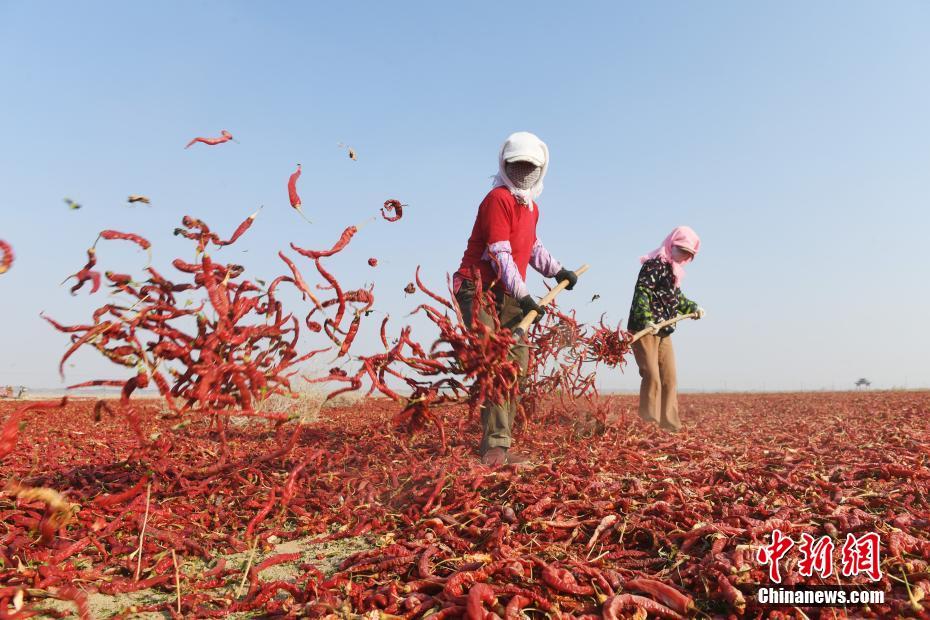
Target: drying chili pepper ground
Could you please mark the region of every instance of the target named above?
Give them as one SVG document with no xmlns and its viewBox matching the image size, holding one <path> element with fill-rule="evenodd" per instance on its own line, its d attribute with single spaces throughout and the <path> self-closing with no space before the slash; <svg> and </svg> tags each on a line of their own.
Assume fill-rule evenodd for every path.
<svg viewBox="0 0 930 620">
<path fill-rule="evenodd" d="M 460 403 L 433 408 L 446 423 L 448 450 L 440 456 L 432 427 L 412 435 L 391 430 L 397 404 L 386 399 L 365 399 L 349 406 L 327 408 L 302 426 L 293 449 L 281 458 L 248 459 L 287 435 L 266 420 L 246 419 L 227 430 L 225 449 L 238 465 L 221 475 L 195 476 L 215 463 L 222 445 L 205 418 L 178 425 L 155 398 L 136 402 L 144 435 L 166 439 L 168 468 L 155 474 L 133 457 L 139 446 L 119 416 L 97 411 L 93 400 L 79 399 L 14 415 L 22 429 L 15 449 L 3 459 L 4 477 L 19 480 L 19 500 L 8 490 L 0 496 L 0 614 L 15 617 L 13 602 L 20 591 L 22 610 L 57 609 L 62 617 L 81 607 L 85 617 L 103 614 L 95 601 L 140 589 L 153 595 L 111 613 L 155 611 L 174 616 L 194 617 L 242 614 L 345 617 L 374 610 L 401 617 L 546 617 L 698 616 L 882 617 L 926 615 L 929 558 L 930 398 L 925 392 L 682 395 L 684 432 L 671 436 L 637 421 L 634 396 L 600 398 L 613 412 L 596 433 L 554 402 L 544 401 L 518 427 L 520 445 L 536 457 L 528 467 L 489 470 L 473 454 L 477 430 Z M 804 532 L 842 540 L 848 532 L 879 532 L 885 605 L 869 608 L 758 608 L 750 584 L 768 583 L 767 571 L 755 562 L 753 553 L 775 527 L 796 539 Z M 21 488 L 52 488 L 76 506 L 47 545 L 38 540 L 52 510 Z M 790 582 L 815 582 L 784 563 L 781 574 Z M 0 420 L 7 421 L 23 403 L 0 402 Z M 342 539 L 359 553 L 332 553 L 332 541 Z M 176 584 L 172 551 L 181 567 Z M 873 588 L 864 576 L 852 580 Z M 242 559 L 253 556 L 247 573 Z"/>
<path fill-rule="evenodd" d="M 556 306 L 529 330 L 530 370 L 522 379 L 508 353 L 518 340 L 509 330 L 465 324 L 450 296 L 429 289 L 418 270 L 406 289 L 438 334 L 422 345 L 409 327 L 380 322 L 381 352 L 358 356 L 352 346 L 375 304 L 374 286 L 349 289 L 324 262 L 353 247 L 361 226 L 350 226 L 324 251 L 291 244 L 297 259 L 278 253 L 287 270 L 269 282 L 245 279 L 246 267 L 213 259 L 255 225 L 257 212 L 245 218 L 226 240 L 199 219 L 185 215 L 175 234 L 194 243 L 195 263 L 174 259 L 170 276 L 147 263 L 132 273 L 94 270 L 109 248 L 91 249 L 72 291 L 90 281 L 90 296 L 106 285 L 109 294 L 84 324 L 66 325 L 46 315 L 47 323 L 70 339 L 58 369 L 79 349 L 93 349 L 130 372 L 129 378 L 93 380 L 69 387 L 118 387 L 120 399 L 0 404 L 0 455 L 3 471 L 0 511 L 0 618 L 36 615 L 126 616 L 142 612 L 191 617 L 250 616 L 468 618 L 839 617 L 922 615 L 930 595 L 930 469 L 930 399 L 925 392 L 684 396 L 685 432 L 671 436 L 637 421 L 634 397 L 601 397 L 594 384 L 597 369 L 623 368 L 632 336 L 604 322 L 583 325 Z M 847 534 L 870 531 L 881 535 L 882 580 L 853 577 L 847 583 L 886 591 L 884 604 L 852 609 L 759 608 L 752 589 L 770 578 L 755 556 L 775 529 L 792 538 L 828 536 L 841 545 Z M 517 429 L 519 445 L 535 457 L 527 467 L 489 469 L 475 455 L 479 404 L 514 398 L 524 394 Z M 329 392 L 306 412 L 293 392 L 304 380 Z M 328 351 L 340 365 L 311 377 L 301 363 Z M 154 255 L 152 243 L 137 234 L 104 229 L 98 238 L 131 242 Z M 819 583 L 785 563 L 784 584 Z M 291 284 L 304 307 L 286 309 L 279 289 Z M 473 302 L 494 317 L 492 295 L 478 287 Z M 403 204 L 385 202 L 384 220 L 399 221 Z M 301 270 L 312 264 L 320 281 L 314 288 Z M 346 392 L 358 400 L 348 407 L 336 405 Z M 137 397 L 151 384 L 159 398 Z"/>
</svg>

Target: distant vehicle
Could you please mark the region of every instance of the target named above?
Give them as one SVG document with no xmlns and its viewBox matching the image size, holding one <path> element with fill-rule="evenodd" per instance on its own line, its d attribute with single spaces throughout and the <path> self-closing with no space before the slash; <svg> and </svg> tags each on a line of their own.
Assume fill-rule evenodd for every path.
<svg viewBox="0 0 930 620">
<path fill-rule="evenodd" d="M 859 378 L 855 383 L 855 384 L 857 388 L 861 388 L 863 387 L 868 388 L 871 384 L 871 383 L 868 379 L 864 378 Z"/>
</svg>

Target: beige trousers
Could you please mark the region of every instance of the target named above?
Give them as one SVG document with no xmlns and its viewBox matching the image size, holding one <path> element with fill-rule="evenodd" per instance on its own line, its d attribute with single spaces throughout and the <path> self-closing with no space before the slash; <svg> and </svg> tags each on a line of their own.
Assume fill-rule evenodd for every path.
<svg viewBox="0 0 930 620">
<path fill-rule="evenodd" d="M 681 426 L 678 410 L 676 365 L 671 337 L 661 337 L 651 334 L 645 336 L 633 344 L 633 352 L 642 379 L 640 392 L 639 415 L 644 421 L 657 423 L 666 430 L 678 431 Z"/>
</svg>

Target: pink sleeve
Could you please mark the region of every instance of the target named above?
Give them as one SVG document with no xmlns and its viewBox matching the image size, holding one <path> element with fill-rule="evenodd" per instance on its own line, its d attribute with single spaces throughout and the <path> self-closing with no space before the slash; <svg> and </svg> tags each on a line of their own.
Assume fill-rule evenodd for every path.
<svg viewBox="0 0 930 620">
<path fill-rule="evenodd" d="M 538 238 L 532 249 L 529 264 L 538 272 L 546 277 L 554 277 L 562 268 L 561 263 L 554 259 Z"/>
<path fill-rule="evenodd" d="M 487 253 L 493 269 L 497 274 L 507 293 L 518 299 L 529 294 L 528 289 L 513 259 L 510 241 L 499 241 L 488 245 Z"/>
</svg>

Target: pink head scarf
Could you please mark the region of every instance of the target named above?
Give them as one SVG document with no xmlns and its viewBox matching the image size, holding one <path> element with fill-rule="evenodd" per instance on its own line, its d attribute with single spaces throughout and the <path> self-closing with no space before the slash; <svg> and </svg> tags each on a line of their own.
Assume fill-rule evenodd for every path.
<svg viewBox="0 0 930 620">
<path fill-rule="evenodd" d="M 696 256 L 700 246 L 700 239 L 693 229 L 687 226 L 678 226 L 667 236 L 660 247 L 646 255 L 640 257 L 640 263 L 657 257 L 671 265 L 673 272 L 676 287 L 678 287 L 685 274 L 684 263 L 673 260 L 673 248 L 677 246 L 687 249 Z"/>
</svg>

